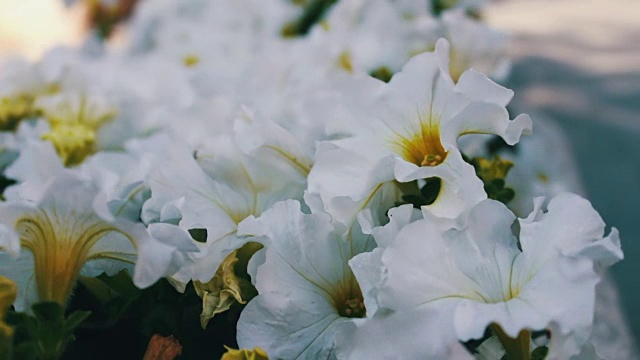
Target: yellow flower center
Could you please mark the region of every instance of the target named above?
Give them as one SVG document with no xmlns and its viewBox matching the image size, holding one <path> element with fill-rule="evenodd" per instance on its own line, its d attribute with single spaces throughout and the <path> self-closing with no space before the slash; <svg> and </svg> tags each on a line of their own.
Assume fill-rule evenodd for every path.
<svg viewBox="0 0 640 360">
<path fill-rule="evenodd" d="M 349 51 L 343 51 L 339 56 L 337 60 L 338 67 L 342 68 L 344 70 L 348 73 L 353 73 L 353 65 Z"/>
<path fill-rule="evenodd" d="M 325 31 L 327 31 L 327 32 L 331 30 L 331 26 L 329 22 L 325 20 L 323 20 L 319 22 L 320 27 Z"/>
<path fill-rule="evenodd" d="M 444 161 L 447 155 L 440 139 L 439 122 L 431 120 L 429 115 L 429 120 L 425 120 L 425 116 L 419 115 L 420 119 L 419 128 L 409 132 L 410 135 L 405 136 L 398 133 L 391 141 L 392 146 L 394 151 L 407 161 L 420 166 L 434 166 L 438 165 Z"/>
<path fill-rule="evenodd" d="M 539 172 L 536 177 L 541 182 L 545 184 L 549 183 L 549 177 L 545 174 L 541 172 Z"/>
<path fill-rule="evenodd" d="M 111 121 L 116 116 L 116 112 L 112 108 L 105 109 L 101 109 L 91 102 L 90 100 L 83 96 L 78 103 L 66 102 L 63 99 L 56 107 L 42 108 L 43 115 L 50 124 L 50 131 L 42 135 L 41 139 L 49 141 L 53 144 L 58 154 L 61 158 L 65 166 L 71 166 L 79 164 L 87 157 L 96 152 L 96 145 L 97 133 L 100 127 L 107 122 Z"/>
<path fill-rule="evenodd" d="M 366 311 L 364 303 L 362 297 L 358 297 L 346 300 L 343 305 L 339 310 L 340 315 L 344 317 L 358 318 L 362 318 L 366 316 Z"/>
<path fill-rule="evenodd" d="M 361 289 L 352 274 L 349 279 L 340 284 L 333 293 L 333 299 L 334 305 L 339 315 L 343 317 L 354 318 L 362 318 L 366 317 L 366 310 Z"/>
<path fill-rule="evenodd" d="M 199 64 L 200 60 L 200 57 L 194 54 L 187 54 L 183 59 L 183 65 L 187 67 L 194 67 Z"/>
<path fill-rule="evenodd" d="M 0 97 L 0 131 L 14 131 L 21 120 L 36 116 L 38 115 L 38 112 L 33 105 L 36 98 L 43 95 L 51 95 L 59 92 L 59 84 L 53 83 L 42 87 L 42 88 L 32 92 L 18 93 L 6 96 Z"/>
<path fill-rule="evenodd" d="M 32 106 L 33 102 L 33 98 L 28 96 L 18 96 L 16 97 L 2 97 L 0 100 L 0 131 L 11 131 L 15 130 L 20 120 L 32 116 L 33 112 Z"/>
<path fill-rule="evenodd" d="M 15 224 L 15 229 L 19 235 L 22 247 L 29 250 L 33 254 L 34 260 L 34 272 L 39 301 L 55 301 L 64 307 L 74 287 L 81 268 L 87 261 L 99 256 L 91 254 L 91 250 L 97 242 L 110 232 L 117 232 L 122 234 L 130 240 L 128 236 L 113 226 L 91 216 L 78 217 L 72 216 L 65 219 L 59 218 L 56 213 L 50 214 L 42 210 L 25 215 L 17 220 Z"/>
<path fill-rule="evenodd" d="M 49 141 L 53 144 L 57 152 L 62 159 L 65 166 L 70 166 L 79 164 L 88 156 L 95 152 L 96 131 L 93 129 L 82 124 L 61 124 L 51 128 L 50 132 L 42 135 L 42 139 Z"/>
</svg>

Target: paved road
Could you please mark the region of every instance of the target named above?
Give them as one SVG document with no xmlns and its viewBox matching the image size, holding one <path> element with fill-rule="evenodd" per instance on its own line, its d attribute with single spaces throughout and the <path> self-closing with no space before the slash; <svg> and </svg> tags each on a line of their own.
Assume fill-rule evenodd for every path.
<svg viewBox="0 0 640 360">
<path fill-rule="evenodd" d="M 608 224 L 619 228 L 626 259 L 611 270 L 619 287 L 628 318 L 636 339 L 640 339 L 640 315 L 637 308 L 640 303 L 640 175 L 640 0 L 510 0 L 496 3 L 487 13 L 487 19 L 492 24 L 514 34 L 513 52 L 514 62 L 513 74 L 508 84 L 516 93 L 513 106 L 521 111 L 536 111 L 555 118 L 564 129 L 572 143 L 589 198 Z"/>
</svg>

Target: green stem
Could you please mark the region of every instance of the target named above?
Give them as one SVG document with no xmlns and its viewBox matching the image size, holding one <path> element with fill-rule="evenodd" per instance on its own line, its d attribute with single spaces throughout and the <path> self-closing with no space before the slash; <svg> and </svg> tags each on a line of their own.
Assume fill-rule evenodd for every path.
<svg viewBox="0 0 640 360">
<path fill-rule="evenodd" d="M 530 344 L 531 338 L 531 332 L 528 330 L 522 330 L 516 338 L 510 338 L 498 324 L 492 324 L 490 327 L 502 344 L 509 360 L 530 360 L 531 358 Z"/>
<path fill-rule="evenodd" d="M 13 352 L 13 329 L 9 326 L 1 322 L 0 323 L 0 360 L 11 360 Z"/>
</svg>

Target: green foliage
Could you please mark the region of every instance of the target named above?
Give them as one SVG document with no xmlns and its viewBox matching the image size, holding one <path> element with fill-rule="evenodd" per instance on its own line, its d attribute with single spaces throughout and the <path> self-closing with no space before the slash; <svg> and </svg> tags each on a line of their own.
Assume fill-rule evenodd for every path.
<svg viewBox="0 0 640 360">
<path fill-rule="evenodd" d="M 296 20 L 285 24 L 281 32 L 283 37 L 293 37 L 306 35 L 314 24 L 318 23 L 323 17 L 327 10 L 337 2 L 337 0 L 309 0 L 302 4 L 304 7 L 302 15 Z"/>
<path fill-rule="evenodd" d="M 196 228 L 188 230 L 188 231 L 193 240 L 203 243 L 205 243 L 207 239 L 208 233 L 206 228 Z"/>
<path fill-rule="evenodd" d="M 14 180 L 8 178 L 3 175 L 0 174 L 0 200 L 4 200 L 3 194 L 5 189 L 10 186 L 16 183 Z"/>
<path fill-rule="evenodd" d="M 100 310 L 100 314 L 104 314 L 103 325 L 107 326 L 115 324 L 118 320 L 129 308 L 136 301 L 141 297 L 142 291 L 135 286 L 127 272 L 123 270 L 114 276 L 109 276 L 103 274 L 95 278 L 87 277 L 81 277 L 80 282 L 95 298 L 101 306 Z M 96 315 L 91 320 L 95 321 Z"/>
<path fill-rule="evenodd" d="M 123 271 L 114 276 L 101 275 L 97 278 L 82 278 L 69 305 L 69 309 L 87 309 L 92 311 L 91 317 L 85 321 L 76 333 L 77 340 L 70 345 L 65 353 L 66 358 L 95 360 L 121 358 L 142 359 L 151 335 L 174 336 L 182 346 L 182 358 L 218 358 L 225 352 L 224 345 L 236 347 L 236 323 L 244 305 L 234 304 L 228 311 L 217 315 L 211 320 L 207 329 L 201 329 L 200 314 L 202 310 L 202 299 L 198 297 L 193 286 L 189 283 L 183 292 L 179 292 L 167 280 L 162 279 L 150 287 L 142 290 L 136 287 L 127 271 Z"/>
<path fill-rule="evenodd" d="M 25 313 L 10 312 L 7 317 L 7 322 L 15 328 L 14 338 L 13 359 L 36 359 L 47 360 L 60 359 L 68 344 L 75 340 L 74 331 L 90 316 L 90 311 L 75 311 L 65 318 L 65 310 L 61 305 L 55 302 L 43 302 L 32 305 L 33 316 Z"/>
<path fill-rule="evenodd" d="M 489 198 L 499 201 L 506 204 L 512 200 L 515 196 L 515 192 L 511 188 L 505 187 L 505 182 L 501 179 L 495 179 L 490 182 L 485 184 L 484 188 L 487 193 Z"/>
<path fill-rule="evenodd" d="M 458 1 L 459 0 L 431 0 L 431 7 L 432 13 L 436 16 L 440 16 L 442 12 L 446 10 L 455 6 Z"/>
<path fill-rule="evenodd" d="M 509 171 L 513 165 L 513 163 L 507 160 L 503 160 L 497 155 L 491 160 L 481 157 L 477 157 L 468 161 L 474 166 L 477 175 L 483 182 L 485 191 L 488 197 L 506 204 L 512 200 L 515 196 L 513 189 L 506 187 L 505 179 L 507 176 Z"/>
<path fill-rule="evenodd" d="M 482 157 L 478 157 L 471 159 L 463 158 L 474 167 L 477 176 L 483 181 L 484 189 L 488 197 L 506 204 L 514 198 L 515 194 L 514 190 L 506 186 L 505 179 L 514 163 L 496 156 L 491 160 Z M 416 181 L 409 183 L 398 184 L 403 193 L 402 201 L 395 206 L 405 204 L 412 204 L 417 210 L 423 206 L 432 204 L 436 201 L 441 189 L 442 180 L 438 177 L 425 178 L 423 187 L 418 187 L 418 182 Z"/>
<path fill-rule="evenodd" d="M 385 66 L 381 66 L 371 71 L 370 74 L 371 76 L 380 80 L 387 83 L 390 81 L 393 76 L 393 72 L 392 70 Z"/>
<path fill-rule="evenodd" d="M 514 154 L 518 152 L 518 144 L 512 145 L 507 144 L 500 136 L 493 136 L 491 140 L 486 143 L 486 149 L 490 155 L 497 155 L 501 153 L 505 153 L 509 152 Z"/>
<path fill-rule="evenodd" d="M 408 204 L 412 204 L 414 208 L 419 209 L 423 206 L 433 204 L 437 198 L 441 189 L 442 181 L 439 177 L 432 177 L 424 179 L 425 183 L 418 191 L 412 191 L 407 185 L 403 189 L 405 193 L 402 197 L 403 203 L 397 205 Z M 413 182 L 416 188 L 418 187 L 417 182 Z"/>
<path fill-rule="evenodd" d="M 549 351 L 548 347 L 544 346 L 542 346 L 537 348 L 532 352 L 531 356 L 531 360 L 544 360 L 546 357 Z"/>
<path fill-rule="evenodd" d="M 443 12 L 457 5 L 460 0 L 431 0 L 431 9 L 432 13 L 436 16 L 440 16 Z M 481 13 L 476 9 L 467 9 L 465 14 L 470 18 L 478 20 L 482 19 L 481 18 Z"/>
</svg>

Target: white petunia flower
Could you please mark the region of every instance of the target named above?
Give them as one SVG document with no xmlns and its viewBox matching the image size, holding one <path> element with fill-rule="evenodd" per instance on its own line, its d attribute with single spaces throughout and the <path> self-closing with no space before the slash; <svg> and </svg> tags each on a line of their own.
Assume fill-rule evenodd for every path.
<svg viewBox="0 0 640 360">
<path fill-rule="evenodd" d="M 27 199 L 34 200 L 41 197 L 46 184 L 54 177 L 62 173 L 65 168 L 53 145 L 47 141 L 28 140 L 20 146 L 20 151 L 19 155 L 4 172 L 4 175 L 13 180 L 17 181 L 17 185 L 9 186 L 5 191 L 4 196 L 8 199 Z"/>
<path fill-rule="evenodd" d="M 227 78 L 229 72 L 235 72 L 241 64 L 248 60 L 266 44 L 275 41 L 282 41 L 280 33 L 286 22 L 295 16 L 298 7 L 286 1 L 276 0 L 242 0 L 231 2 L 219 0 L 180 2 L 162 0 L 141 3 L 131 20 L 131 50 L 136 53 L 149 52 L 156 52 L 178 64 L 208 69 L 205 73 Z"/>
<path fill-rule="evenodd" d="M 386 0 L 342 0 L 330 9 L 325 19 L 312 30 L 307 42 L 322 47 L 329 61 L 345 72 L 355 74 L 384 73 L 388 76 L 401 69 L 411 56 L 433 48 L 437 38 L 437 22 L 424 12 L 427 6 L 423 6 L 423 14 L 406 9 L 402 4 Z"/>
<path fill-rule="evenodd" d="M 261 162 L 270 163 L 274 163 L 281 168 L 290 168 L 298 172 L 300 177 L 301 183 L 305 181 L 313 165 L 313 153 L 315 149 L 313 145 L 303 143 L 288 130 L 276 123 L 255 115 L 249 108 L 243 108 L 242 116 L 238 118 L 234 124 L 234 133 L 236 142 L 243 152 Z"/>
<path fill-rule="evenodd" d="M 224 134 L 225 126 L 219 128 L 221 134 L 209 139 L 209 144 L 194 153 L 187 146 L 172 143 L 162 154 L 149 174 L 146 182 L 151 190 L 151 198 L 143 205 L 142 218 L 146 223 L 161 222 L 176 222 L 185 230 L 206 229 L 206 242 L 195 243 L 202 251 L 193 255 L 192 264 L 186 266 L 175 276 L 176 280 L 185 283 L 192 279 L 207 282 L 213 277 L 222 260 L 249 240 L 237 236 L 238 225 L 249 216 L 258 216 L 278 201 L 289 199 L 301 199 L 308 171 L 311 163 L 293 137 L 283 129 L 275 124 L 254 119 L 250 113 L 246 113 L 235 122 L 235 131 Z M 256 128 L 262 130 L 260 135 L 252 133 Z"/>
<path fill-rule="evenodd" d="M 450 42 L 450 47 L 442 49 L 449 52 L 450 59 L 449 68 L 451 76 L 456 83 L 465 71 L 471 69 L 482 73 L 499 82 L 504 81 L 508 75 L 510 65 L 506 56 L 508 42 L 508 38 L 505 33 L 492 29 L 485 24 L 469 18 L 461 11 L 448 11 L 442 17 L 443 36 Z"/>
<path fill-rule="evenodd" d="M 21 311 L 29 308 L 31 304 L 41 301 L 55 301 L 64 306 L 70 296 L 79 275 L 96 276 L 104 272 L 113 274 L 122 269 L 130 269 L 134 267 L 133 276 L 134 283 L 140 287 L 148 287 L 160 278 L 175 273 L 186 260 L 184 253 L 198 250 L 191 244 L 189 234 L 174 226 L 166 224 L 151 225 L 148 229 L 143 225 L 113 216 L 108 212 L 103 211 L 102 192 L 94 180 L 76 172 L 68 170 L 49 181 L 39 198 L 34 201 L 10 201 L 0 204 L 2 235 L 2 247 L 6 252 L 0 253 L 0 272 L 18 283 L 18 296 L 15 303 L 16 309 Z"/>
<path fill-rule="evenodd" d="M 50 126 L 49 131 L 41 135 L 42 139 L 51 142 L 66 166 L 79 164 L 88 156 L 97 151 L 97 137 L 98 131 L 105 123 L 114 119 L 117 115 L 117 110 L 105 97 L 74 92 L 69 92 L 39 98 L 34 105 L 37 110 L 41 112 Z"/>
<path fill-rule="evenodd" d="M 327 214 L 302 214 L 299 202 L 290 200 L 276 204 L 257 219 L 250 218 L 241 225 L 243 234 L 265 236 L 270 244 L 264 251 L 264 263 L 258 267 L 255 282 L 259 295 L 251 301 L 243 311 L 238 324 L 238 342 L 241 347 L 250 348 L 257 346 L 265 350 L 273 358 L 322 359 L 335 357 L 337 335 L 355 328 L 355 322 L 364 317 L 370 309 L 364 307 L 366 300 L 347 262 L 356 254 L 371 250 L 373 243 L 369 237 L 344 238 L 340 234 L 342 225 L 332 221 Z"/>
<path fill-rule="evenodd" d="M 36 114 L 33 103 L 37 97 L 51 92 L 56 89 L 51 83 L 47 81 L 39 66 L 29 64 L 21 58 L 9 58 L 0 65 L 0 130 L 5 131 L 10 130 L 14 130 L 21 121 L 35 116 Z"/>
<path fill-rule="evenodd" d="M 458 147 L 457 140 L 461 135 L 479 133 L 499 134 L 509 144 L 517 143 L 521 134 L 531 131 L 531 121 L 527 115 L 521 115 L 511 122 L 505 106 L 511 99 L 513 92 L 494 83 L 485 76 L 473 71 L 466 71 L 456 85 L 449 75 L 447 53 L 422 53 L 411 59 L 387 84 L 371 79 L 362 79 L 347 90 L 343 97 L 348 103 L 343 105 L 342 112 L 334 110 L 330 132 L 351 135 L 342 139 L 319 143 L 316 155 L 316 162 L 309 176 L 308 192 L 319 193 L 328 212 L 340 219 L 352 220 L 360 210 L 368 207 L 371 201 L 379 198 L 380 191 L 395 187 L 394 182 L 406 182 L 433 177 L 441 177 L 441 190 L 435 202 L 427 207 L 435 216 L 453 218 L 486 197 L 482 183 L 475 175 L 473 167 L 464 161 Z M 392 199 L 383 211 L 399 199 Z M 438 44 L 446 46 L 446 40 L 440 40 Z"/>
<path fill-rule="evenodd" d="M 402 311 L 369 319 L 362 325 L 354 329 L 347 329 L 340 335 L 337 352 L 337 358 L 355 360 L 382 359 L 388 360 L 417 359 L 444 360 L 469 360 L 474 358 L 457 339 L 449 312 L 433 306 L 424 306 L 406 311 Z"/>
<path fill-rule="evenodd" d="M 399 311 L 430 305 L 449 309 L 457 337 L 462 341 L 481 338 L 490 324 L 498 332 L 515 339 L 519 336 L 526 338 L 527 331 L 551 329 L 551 348 L 554 358 L 567 358 L 577 353 L 588 339 L 593 318 L 596 285 L 601 278 L 593 265 L 606 267 L 622 258 L 617 230 L 613 229 L 609 237 L 603 237 L 605 224 L 588 202 L 574 194 L 562 194 L 551 200 L 546 213 L 541 210 L 542 201 L 537 201 L 537 209 L 526 219 L 519 219 L 520 231 L 519 238 L 514 237 L 511 227 L 516 217 L 502 204 L 492 200 L 484 200 L 469 211 L 463 227 L 445 230 L 430 215 L 401 228 L 380 257 L 385 274 L 377 294 L 379 306 Z M 388 237 L 394 232 L 388 231 L 383 235 Z"/>
</svg>

